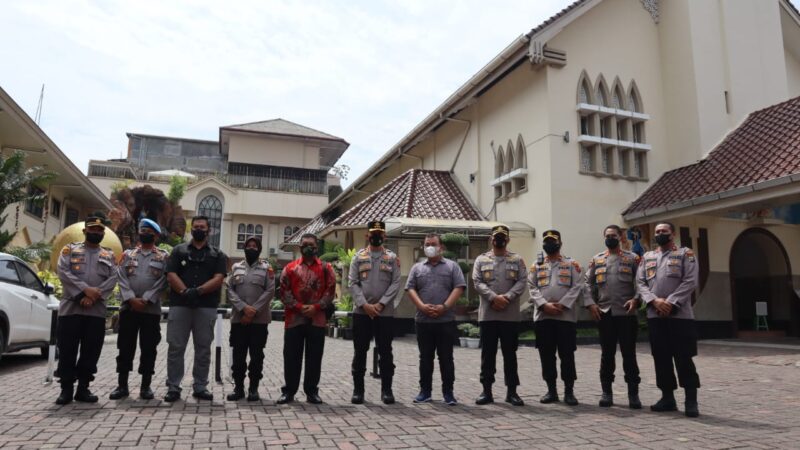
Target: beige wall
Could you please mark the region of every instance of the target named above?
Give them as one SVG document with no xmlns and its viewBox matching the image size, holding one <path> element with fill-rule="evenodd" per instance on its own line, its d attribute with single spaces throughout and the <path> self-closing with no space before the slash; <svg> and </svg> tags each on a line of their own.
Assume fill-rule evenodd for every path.
<svg viewBox="0 0 800 450">
<path fill-rule="evenodd" d="M 329 203 L 326 195 L 299 194 L 242 189 L 231 189 L 212 181 L 203 181 L 189 187 L 180 203 L 186 214 L 190 216 L 196 212 L 199 202 L 207 195 L 216 195 L 223 202 L 223 218 L 221 226 L 220 248 L 227 254 L 234 257 L 243 257 L 244 253 L 236 248 L 239 223 L 261 224 L 264 228 L 264 256 L 268 256 L 269 248 L 273 247 L 277 249 L 279 244 L 283 242 L 283 228 L 288 225 L 300 227 L 317 214 Z M 110 195 L 112 185 L 120 180 L 95 177 L 91 177 L 92 182 L 106 195 Z M 168 183 L 148 182 L 134 182 L 131 188 L 148 184 L 165 192 L 169 189 Z"/>
<path fill-rule="evenodd" d="M 29 244 L 23 242 L 22 231 L 26 232 L 30 240 L 30 243 L 35 243 L 43 241 L 48 242 L 53 238 L 62 230 L 67 207 L 78 210 L 80 219 L 84 218 L 94 210 L 91 208 L 87 208 L 81 204 L 71 200 L 61 191 L 55 188 L 51 192 L 48 200 L 48 208 L 50 207 L 52 198 L 61 202 L 61 210 L 59 218 L 48 213 L 46 221 L 25 212 L 25 207 L 24 202 L 20 203 L 19 222 L 17 230 L 20 234 L 14 238 L 14 245 L 22 245 Z M 17 204 L 12 204 L 2 213 L 8 216 L 2 228 L 3 231 L 15 231 L 16 211 Z"/>
<path fill-rule="evenodd" d="M 268 137 L 257 135 L 236 134 L 230 133 L 229 162 L 236 162 L 313 169 L 319 169 L 319 147 L 304 143 L 302 140 L 293 140 Z"/>
<path fill-rule="evenodd" d="M 279 250 L 278 246 L 283 242 L 283 231 L 286 226 L 295 227 L 301 227 L 308 221 L 305 219 L 288 219 L 280 217 L 274 217 L 257 215 L 229 214 L 225 219 L 229 227 L 230 232 L 223 235 L 224 247 L 228 249 L 227 254 L 232 257 L 244 258 L 244 251 L 237 249 L 238 229 L 239 224 L 247 224 L 261 225 L 263 229 L 262 245 L 263 249 L 262 256 L 266 258 L 270 255 L 270 247 Z"/>
<path fill-rule="evenodd" d="M 787 51 L 785 53 L 787 77 L 787 84 L 789 96 L 792 98 L 800 96 L 800 60 L 794 57 L 795 56 Z"/>
</svg>

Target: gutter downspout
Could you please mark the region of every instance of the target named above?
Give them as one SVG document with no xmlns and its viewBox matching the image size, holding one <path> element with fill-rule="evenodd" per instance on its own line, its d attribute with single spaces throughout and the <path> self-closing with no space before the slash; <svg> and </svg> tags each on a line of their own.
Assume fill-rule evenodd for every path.
<svg viewBox="0 0 800 450">
<path fill-rule="evenodd" d="M 463 119 L 459 119 L 447 117 L 443 117 L 440 113 L 440 117 L 446 121 L 450 121 L 459 123 L 463 123 L 467 124 L 462 140 L 454 160 L 450 168 L 449 172 L 452 174 L 462 151 L 471 128 L 471 121 Z"/>
<path fill-rule="evenodd" d="M 415 155 L 412 155 L 406 152 L 403 152 L 401 148 L 398 151 L 398 159 L 399 159 L 405 156 L 405 157 L 414 158 L 418 160 L 419 162 L 419 168 L 423 170 L 423 158 L 420 157 Z"/>
</svg>

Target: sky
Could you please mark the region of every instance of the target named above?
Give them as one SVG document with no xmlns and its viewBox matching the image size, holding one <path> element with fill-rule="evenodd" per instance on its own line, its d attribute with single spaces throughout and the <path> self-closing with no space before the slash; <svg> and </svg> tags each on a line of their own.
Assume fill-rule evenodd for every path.
<svg viewBox="0 0 800 450">
<path fill-rule="evenodd" d="M 0 4 L 0 85 L 33 118 L 43 84 L 45 88 L 40 126 L 85 174 L 89 160 L 126 157 L 128 132 L 216 140 L 219 126 L 282 118 L 344 138 L 352 145 L 338 162 L 352 167 L 344 186 L 353 181 L 436 107 L 512 41 L 569 4 L 572 0 L 505 0 L 488 3 L 479 0 L 327 1 L 118 1 L 40 0 L 8 2 Z"/>
</svg>

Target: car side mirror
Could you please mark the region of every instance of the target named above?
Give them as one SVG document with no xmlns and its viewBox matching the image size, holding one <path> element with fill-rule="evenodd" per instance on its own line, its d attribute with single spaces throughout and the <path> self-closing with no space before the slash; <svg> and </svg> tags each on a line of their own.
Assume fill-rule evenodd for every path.
<svg viewBox="0 0 800 450">
<path fill-rule="evenodd" d="M 55 288 L 52 284 L 48 283 L 45 283 L 44 287 L 43 292 L 45 295 L 51 295 L 55 292 Z"/>
</svg>

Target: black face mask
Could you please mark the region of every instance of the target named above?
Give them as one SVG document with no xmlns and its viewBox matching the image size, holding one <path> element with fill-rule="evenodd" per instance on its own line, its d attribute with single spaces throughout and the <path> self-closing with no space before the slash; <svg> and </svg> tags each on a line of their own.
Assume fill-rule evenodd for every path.
<svg viewBox="0 0 800 450">
<path fill-rule="evenodd" d="M 508 242 L 506 237 L 502 235 L 498 235 L 493 238 L 493 244 L 496 248 L 503 249 L 507 246 L 507 242 Z"/>
<path fill-rule="evenodd" d="M 139 234 L 139 239 L 142 244 L 151 244 L 155 242 L 155 235 L 151 234 Z"/>
<path fill-rule="evenodd" d="M 608 249 L 616 249 L 619 245 L 619 239 L 615 238 L 610 238 L 610 237 L 605 239 L 605 244 Z"/>
<path fill-rule="evenodd" d="M 655 236 L 655 240 L 658 245 L 663 247 L 664 246 L 668 244 L 671 240 L 671 234 L 660 234 Z"/>
<path fill-rule="evenodd" d="M 259 258 L 261 252 L 257 249 L 247 248 L 244 251 L 247 262 L 251 265 Z"/>
<path fill-rule="evenodd" d="M 370 245 L 374 247 L 379 247 L 383 245 L 384 240 L 383 236 L 377 234 L 375 235 L 370 235 L 369 238 Z"/>
<path fill-rule="evenodd" d="M 104 233 L 87 232 L 85 236 L 86 241 L 92 244 L 100 244 L 104 237 Z"/>
<path fill-rule="evenodd" d="M 309 246 L 302 246 L 301 248 L 301 252 L 303 256 L 308 257 L 312 257 L 316 255 L 316 248 Z"/>
<path fill-rule="evenodd" d="M 560 250 L 561 246 L 561 244 L 556 242 L 545 242 L 543 245 L 543 249 L 548 255 L 552 255 L 556 253 Z"/>
<path fill-rule="evenodd" d="M 201 242 L 205 240 L 207 235 L 207 234 L 206 230 L 200 229 L 192 229 L 191 233 L 193 238 L 196 242 Z"/>
</svg>

